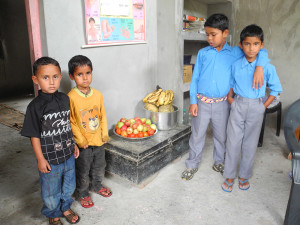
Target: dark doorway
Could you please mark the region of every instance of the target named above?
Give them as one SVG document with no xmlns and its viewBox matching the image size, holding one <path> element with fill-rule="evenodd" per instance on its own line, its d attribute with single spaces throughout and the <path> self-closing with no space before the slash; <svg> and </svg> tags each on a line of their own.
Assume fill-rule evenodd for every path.
<svg viewBox="0 0 300 225">
<path fill-rule="evenodd" d="M 5 98 L 15 96 L 20 96 L 33 95 L 34 90 L 31 78 L 32 71 L 31 70 L 30 49 L 29 45 L 28 32 L 26 17 L 25 5 L 24 0 L 20 1 L 0 0 L 0 98 Z"/>
</svg>

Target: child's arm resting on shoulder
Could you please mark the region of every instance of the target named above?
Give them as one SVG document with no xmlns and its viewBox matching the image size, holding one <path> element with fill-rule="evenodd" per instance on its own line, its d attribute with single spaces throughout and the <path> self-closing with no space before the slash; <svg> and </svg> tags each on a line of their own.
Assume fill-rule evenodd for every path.
<svg viewBox="0 0 300 225">
<path fill-rule="evenodd" d="M 263 69 L 270 61 L 269 57 L 268 59 L 268 54 L 266 49 L 261 49 L 258 54 L 257 57 L 257 64 L 253 77 L 253 81 L 252 88 L 258 89 L 256 88 L 259 88 L 260 89 L 263 84 L 264 86 L 264 76 Z"/>
<path fill-rule="evenodd" d="M 40 139 L 35 137 L 31 137 L 31 141 L 36 157 L 38 161 L 38 168 L 40 172 L 45 173 L 49 173 L 51 171 L 51 167 L 47 160 L 44 157 L 42 153 L 41 145 L 40 143 Z"/>
</svg>

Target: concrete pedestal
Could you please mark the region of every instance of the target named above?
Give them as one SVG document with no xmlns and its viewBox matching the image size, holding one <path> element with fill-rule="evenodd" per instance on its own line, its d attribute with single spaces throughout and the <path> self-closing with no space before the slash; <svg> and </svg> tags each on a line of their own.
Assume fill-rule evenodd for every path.
<svg viewBox="0 0 300 225">
<path fill-rule="evenodd" d="M 179 125 L 170 131 L 159 131 L 153 136 L 146 139 L 137 141 L 131 140 L 126 140 L 114 134 L 110 136 L 111 140 L 105 145 L 107 166 L 106 169 L 109 173 L 116 174 L 126 179 L 135 184 L 140 184 L 148 178 L 155 174 L 158 171 L 169 163 L 182 155 L 188 151 L 189 147 L 188 143 L 191 132 L 191 126 Z"/>
</svg>

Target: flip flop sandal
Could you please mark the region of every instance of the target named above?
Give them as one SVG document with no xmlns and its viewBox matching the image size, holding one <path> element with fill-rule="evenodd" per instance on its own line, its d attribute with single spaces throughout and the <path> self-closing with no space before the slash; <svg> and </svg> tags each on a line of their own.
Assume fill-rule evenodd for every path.
<svg viewBox="0 0 300 225">
<path fill-rule="evenodd" d="M 70 209 L 69 210 L 70 214 L 69 214 L 66 216 L 64 216 L 68 223 L 69 222 L 71 224 L 75 224 L 79 222 L 80 220 L 80 219 L 79 215 L 74 212 Z M 72 221 L 75 216 L 79 217 L 78 218 L 76 222 L 72 222 Z"/>
<path fill-rule="evenodd" d="M 94 206 L 94 204 L 92 201 L 91 203 L 87 205 L 83 203 L 83 201 L 88 202 L 91 200 L 90 196 L 86 196 L 88 197 L 81 198 L 79 199 L 80 201 L 81 206 L 85 208 L 89 208 L 93 206 Z"/>
<path fill-rule="evenodd" d="M 225 180 L 223 184 L 221 186 L 223 191 L 228 192 L 232 192 L 232 187 L 234 183 L 235 182 L 233 182 L 229 184 L 227 180 Z M 225 185 L 226 183 L 227 187 Z"/>
<path fill-rule="evenodd" d="M 56 220 L 57 221 L 53 220 L 56 218 L 49 218 L 49 225 L 63 225 L 63 224 L 60 219 Z"/>
<path fill-rule="evenodd" d="M 113 194 L 112 193 L 109 188 L 104 187 L 97 192 L 97 193 L 102 196 L 105 197 L 109 197 Z M 105 194 L 106 193 L 108 194 Z"/>
<path fill-rule="evenodd" d="M 250 182 L 249 184 L 248 179 L 245 179 L 243 182 L 239 177 L 239 189 L 242 190 L 248 190 L 250 187 Z M 246 183 L 248 182 L 248 184 L 246 185 L 242 185 Z"/>
<path fill-rule="evenodd" d="M 212 168 L 214 171 L 219 172 L 223 175 L 224 169 L 224 163 L 219 163 L 221 164 L 214 164 Z"/>
<path fill-rule="evenodd" d="M 184 180 L 188 180 L 192 179 L 194 174 L 198 171 L 198 168 L 194 168 L 196 169 L 185 169 L 182 174 L 181 178 Z"/>
</svg>

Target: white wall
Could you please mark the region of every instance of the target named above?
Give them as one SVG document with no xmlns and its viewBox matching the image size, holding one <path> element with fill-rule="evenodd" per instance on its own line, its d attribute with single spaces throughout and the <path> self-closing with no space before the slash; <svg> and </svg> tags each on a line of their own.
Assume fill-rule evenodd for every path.
<svg viewBox="0 0 300 225">
<path fill-rule="evenodd" d="M 41 5 L 42 10 L 41 14 L 44 18 L 43 37 L 44 54 L 59 60 L 63 73 L 63 78 L 60 90 L 66 93 L 75 85 L 68 78 L 67 64 L 70 58 L 78 54 L 85 55 L 91 59 L 94 68 L 93 75 L 93 81 L 91 86 L 101 91 L 104 97 L 104 101 L 109 127 L 122 117 L 144 116 L 144 111 L 142 101 L 143 97 L 149 92 L 154 91 L 157 80 L 157 22 L 156 17 L 157 13 L 156 4 L 156 0 L 150 0 L 146 1 L 146 27 L 147 31 L 146 38 L 147 44 L 127 45 L 119 46 L 101 47 L 82 49 L 81 46 L 86 44 L 85 35 L 84 8 L 83 1 L 57 0 L 42 0 Z"/>
</svg>

